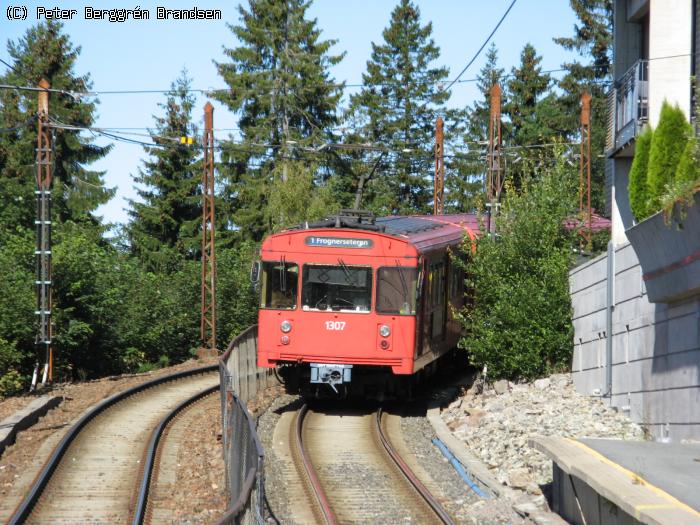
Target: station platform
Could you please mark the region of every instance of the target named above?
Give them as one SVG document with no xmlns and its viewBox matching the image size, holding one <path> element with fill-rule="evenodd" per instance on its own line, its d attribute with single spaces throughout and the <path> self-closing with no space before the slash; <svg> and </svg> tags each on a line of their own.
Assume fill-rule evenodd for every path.
<svg viewBox="0 0 700 525">
<path fill-rule="evenodd" d="M 530 446 L 546 454 L 553 462 L 552 509 L 573 525 L 625 525 L 638 524 L 661 525 L 700 525 L 700 445 L 599 439 L 572 439 L 557 437 L 536 437 L 529 440 Z"/>
</svg>

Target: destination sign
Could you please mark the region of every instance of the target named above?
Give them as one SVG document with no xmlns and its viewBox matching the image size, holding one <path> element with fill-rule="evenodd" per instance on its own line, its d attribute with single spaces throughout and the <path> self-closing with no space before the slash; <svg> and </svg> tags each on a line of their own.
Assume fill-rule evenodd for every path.
<svg viewBox="0 0 700 525">
<path fill-rule="evenodd" d="M 305 244 L 309 246 L 335 248 L 350 248 L 369 249 L 374 245 L 372 239 L 331 237 L 309 236 L 305 237 Z"/>
</svg>

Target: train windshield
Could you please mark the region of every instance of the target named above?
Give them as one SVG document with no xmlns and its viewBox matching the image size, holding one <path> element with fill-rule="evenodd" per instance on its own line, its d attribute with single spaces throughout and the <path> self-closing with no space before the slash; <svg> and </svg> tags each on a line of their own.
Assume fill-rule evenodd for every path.
<svg viewBox="0 0 700 525">
<path fill-rule="evenodd" d="M 377 285 L 377 312 L 386 314 L 409 315 L 415 315 L 416 311 L 417 281 L 418 272 L 416 268 L 403 267 L 383 267 L 378 270 Z"/>
<path fill-rule="evenodd" d="M 278 262 L 262 262 L 261 289 L 261 299 L 260 308 L 285 309 L 295 309 L 297 305 L 297 297 L 299 270 L 297 264 L 287 262 L 283 260 Z"/>
<path fill-rule="evenodd" d="M 303 310 L 354 312 L 369 312 L 371 308 L 372 274 L 371 268 L 348 266 L 340 259 L 338 266 L 324 265 L 304 265 L 302 280 L 302 306 Z"/>
</svg>

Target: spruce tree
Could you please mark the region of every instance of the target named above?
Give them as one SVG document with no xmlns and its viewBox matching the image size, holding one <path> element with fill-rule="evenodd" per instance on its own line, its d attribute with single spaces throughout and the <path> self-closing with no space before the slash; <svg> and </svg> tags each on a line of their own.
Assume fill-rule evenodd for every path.
<svg viewBox="0 0 700 525">
<path fill-rule="evenodd" d="M 467 131 L 470 141 L 479 142 L 487 141 L 489 136 L 489 126 L 491 99 L 491 89 L 495 83 L 501 84 L 502 94 L 502 106 L 507 104 L 507 99 L 504 87 L 504 69 L 498 66 L 498 50 L 493 42 L 488 49 L 485 56 L 486 61 L 478 75 L 477 85 L 480 95 L 469 110 L 468 118 Z"/>
<path fill-rule="evenodd" d="M 435 122 L 437 115 L 444 112 L 444 105 L 450 94 L 440 89 L 440 83 L 448 78 L 448 68 L 433 65 L 439 57 L 439 49 L 432 38 L 432 23 L 422 24 L 419 8 L 410 0 L 401 0 L 392 12 L 389 25 L 382 33 L 383 43 L 372 43 L 372 53 L 363 77 L 364 88 L 350 98 L 352 111 L 360 111 L 365 118 L 361 133 L 369 143 L 383 145 L 394 152 L 380 167 L 381 176 L 376 178 L 374 185 L 384 185 L 389 198 L 383 207 L 385 213 L 407 213 L 426 212 L 432 199 L 431 195 Z"/>
<path fill-rule="evenodd" d="M 504 109 L 509 121 L 509 134 L 507 138 L 507 146 L 515 148 L 515 159 L 530 159 L 538 154 L 542 154 L 542 150 L 528 149 L 528 146 L 550 141 L 555 137 L 552 129 L 547 125 L 548 115 L 540 110 L 544 108 L 543 100 L 549 89 L 551 82 L 550 75 L 542 73 L 541 63 L 542 57 L 538 56 L 534 46 L 528 43 L 524 47 L 521 53 L 520 64 L 512 69 L 510 76 L 507 82 L 508 101 Z M 509 162 L 508 167 L 508 176 L 516 186 L 520 187 L 524 172 L 525 162 Z"/>
<path fill-rule="evenodd" d="M 232 140 L 222 148 L 222 161 L 225 172 L 224 186 L 227 203 L 226 213 L 244 237 L 258 240 L 282 221 L 287 214 L 268 206 L 272 192 L 287 191 L 286 184 L 290 178 L 289 170 L 295 167 L 294 161 L 308 158 L 310 154 L 302 148 L 318 148 L 330 140 L 331 129 L 338 121 L 336 111 L 343 88 L 331 78 L 328 69 L 342 60 L 342 55 L 330 55 L 330 49 L 337 41 L 320 39 L 321 32 L 316 21 L 307 19 L 308 2 L 303 0 L 249 0 L 248 7 L 239 6 L 240 24 L 230 27 L 240 45 L 234 48 L 223 48 L 229 62 L 216 63 L 217 70 L 231 90 L 215 92 L 213 96 L 239 115 L 242 144 Z"/>
<path fill-rule="evenodd" d="M 13 66 L 0 77 L 2 84 L 36 87 L 42 78 L 48 80 L 52 89 L 62 90 L 66 93 L 49 93 L 49 112 L 53 123 L 87 128 L 94 125 L 97 100 L 71 96 L 68 92 L 84 92 L 92 89 L 89 75 L 78 75 L 75 71 L 75 64 L 81 49 L 73 46 L 61 23 L 48 21 L 28 29 L 24 36 L 14 42 L 8 41 L 7 50 Z M 0 128 L 13 130 L 0 135 L 0 229 L 21 226 L 33 229 L 34 208 L 30 203 L 34 201 L 37 92 L 20 90 L 1 90 L 0 95 Z M 110 199 L 114 191 L 105 187 L 102 172 L 90 170 L 87 166 L 105 156 L 110 148 L 95 145 L 91 137 L 75 129 L 54 129 L 53 204 L 54 221 L 99 222 L 92 214 L 96 208 Z"/>
<path fill-rule="evenodd" d="M 561 66 L 568 71 L 559 82 L 559 86 L 563 93 L 559 99 L 561 110 L 565 117 L 563 129 L 572 141 L 578 140 L 580 125 L 580 107 L 581 95 L 586 91 L 591 94 L 591 136 L 593 157 L 592 162 L 592 195 L 593 207 L 600 210 L 604 209 L 605 159 L 599 156 L 604 153 L 607 129 L 607 97 L 608 83 L 612 77 L 613 0 L 570 0 L 570 4 L 579 21 L 574 28 L 574 36 L 555 38 L 554 41 L 569 51 L 576 51 L 580 56 L 592 58 L 587 62 L 572 61 Z"/>
<path fill-rule="evenodd" d="M 144 148 L 149 157 L 133 178 L 142 187 L 136 190 L 140 200 L 130 201 L 131 207 L 129 213 L 131 220 L 128 229 L 131 250 L 152 270 L 174 269 L 181 257 L 192 258 L 198 253 L 200 240 L 199 229 L 201 218 L 201 190 L 199 185 L 201 178 L 201 166 L 197 159 L 201 151 L 196 145 L 179 144 L 179 137 L 194 137 L 199 134 L 192 121 L 192 111 L 195 100 L 189 91 L 192 82 L 184 70 L 178 79 L 172 83 L 165 102 L 158 105 L 163 111 L 163 116 L 154 116 L 155 128 L 150 132 L 152 140 L 157 146 Z"/>
</svg>

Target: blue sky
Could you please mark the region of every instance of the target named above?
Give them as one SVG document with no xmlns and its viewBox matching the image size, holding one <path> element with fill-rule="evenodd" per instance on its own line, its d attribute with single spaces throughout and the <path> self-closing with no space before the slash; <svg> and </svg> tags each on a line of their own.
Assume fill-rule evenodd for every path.
<svg viewBox="0 0 700 525">
<path fill-rule="evenodd" d="M 204 89 L 226 87 L 214 68 L 213 60 L 224 61 L 223 46 L 234 48 L 237 42 L 225 23 L 238 24 L 238 2 L 167 0 L 160 3 L 148 0 L 129 4 L 119 0 L 101 0 L 97 2 L 65 0 L 49 4 L 26 0 L 30 15 L 26 21 L 7 21 L 4 8 L 19 2 L 4 0 L 0 21 L 0 37 L 3 43 L 0 58 L 10 61 L 4 42 L 18 39 L 36 20 L 34 14 L 36 6 L 71 8 L 79 10 L 74 20 L 65 22 L 65 29 L 74 44 L 83 48 L 75 70 L 80 74 L 90 73 L 95 91 L 167 89 L 185 66 L 193 80 L 193 87 Z M 339 40 L 333 52 L 346 52 L 345 59 L 331 71 L 335 79 L 352 84 L 360 83 L 371 49 L 371 41 L 380 42 L 382 31 L 388 23 L 396 0 L 315 0 L 308 13 L 316 18 L 325 38 Z M 499 50 L 500 65 L 507 70 L 518 63 L 520 51 L 527 42 L 532 43 L 543 57 L 543 69 L 555 69 L 573 56 L 552 42 L 555 36 L 571 36 L 576 20 L 567 0 L 519 0 L 493 39 Z M 432 21 L 434 39 L 441 50 L 440 64 L 449 67 L 452 79 L 464 67 L 508 7 L 510 0 L 417 0 L 423 21 Z M 94 169 L 106 170 L 105 180 L 108 186 L 117 188 L 117 196 L 97 211 L 107 222 L 118 223 L 127 221 L 127 199 L 136 198 L 131 174 L 136 173 L 144 154 L 140 146 L 116 143 L 109 156 L 92 165 Z M 162 94 L 105 94 L 100 97 L 96 126 L 143 128 L 153 125 L 153 115 L 159 113 L 158 102 L 165 100 Z M 133 8 L 138 5 L 151 11 L 151 20 L 120 23 L 83 19 L 83 6 L 99 8 Z M 223 19 L 219 21 L 160 21 L 155 19 L 155 9 L 159 5 L 169 8 L 221 9 Z M 478 93 L 474 83 L 458 83 L 453 88 L 449 106 L 460 107 L 472 104 Z M 236 117 L 215 102 L 214 128 L 231 128 L 236 126 Z M 483 54 L 461 78 L 475 78 L 484 61 Z M 200 96 L 197 102 L 196 117 L 200 122 L 205 98 Z M 228 131 L 215 132 L 218 139 L 226 138 Z"/>
</svg>

